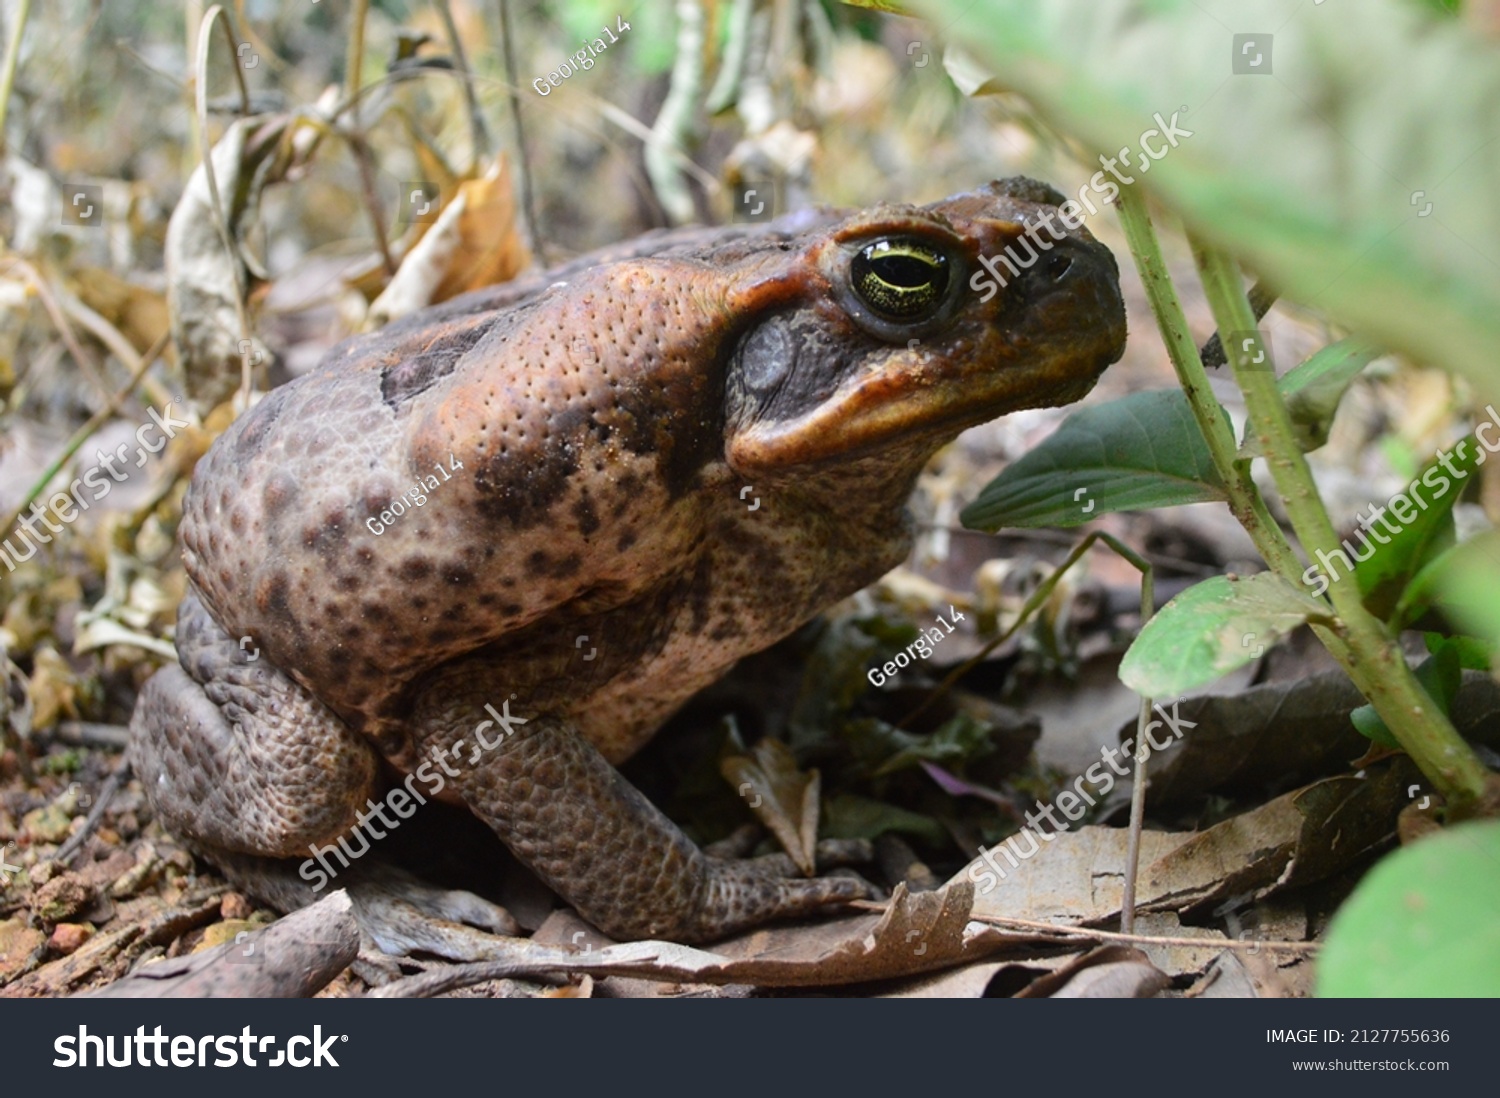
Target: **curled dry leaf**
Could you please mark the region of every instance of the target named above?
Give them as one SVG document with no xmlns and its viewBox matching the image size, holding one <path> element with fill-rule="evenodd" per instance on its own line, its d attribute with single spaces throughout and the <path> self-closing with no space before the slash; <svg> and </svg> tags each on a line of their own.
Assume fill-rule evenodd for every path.
<svg viewBox="0 0 1500 1098">
<path fill-rule="evenodd" d="M 1301 998 L 1310 995 L 1310 964 L 1302 958 L 1294 959 L 1285 972 L 1269 953 L 1251 954 L 1233 950 L 1222 952 L 1203 976 L 1186 993 L 1189 998 Z"/>
<path fill-rule="evenodd" d="M 407 253 L 392 281 L 371 305 L 366 326 L 376 327 L 462 293 L 513 279 L 531 260 L 517 223 L 517 209 L 507 160 L 501 155 L 481 177 L 461 182 L 453 199 L 444 206 L 435 223 Z"/>
<path fill-rule="evenodd" d="M 214 146 L 211 155 L 215 181 L 234 250 L 227 254 L 203 164 L 194 171 L 169 221 L 164 252 L 172 330 L 192 400 L 200 408 L 211 408 L 229 396 L 240 383 L 242 363 L 247 357 L 252 366 L 268 361 L 267 349 L 250 332 L 241 332 L 241 286 L 247 286 L 250 270 L 241 243 L 245 227 L 253 218 L 262 188 L 271 180 L 277 140 L 286 127 L 286 119 L 251 118 L 237 119 Z"/>
<path fill-rule="evenodd" d="M 1170 978 L 1152 965 L 1147 956 L 1137 949 L 1119 945 L 1106 945 L 1093 950 L 1051 973 L 1041 977 L 1017 994 L 1015 998 L 1151 998 L 1170 984 Z"/>
<path fill-rule="evenodd" d="M 789 748 L 779 741 L 767 738 L 756 744 L 749 755 L 728 756 L 720 763 L 721 773 L 738 791 L 750 809 L 772 832 L 804 874 L 811 877 L 816 871 L 816 847 L 818 826 L 820 779 L 819 771 L 800 772 Z"/>
<path fill-rule="evenodd" d="M 1127 834 L 1124 829 L 1089 826 L 1038 841 L 1039 847 L 1031 857 L 1024 857 L 1032 842 L 1014 837 L 992 848 L 954 878 L 976 884 L 975 917 L 992 916 L 1030 919 L 1066 925 L 1094 923 L 1117 916 L 1122 901 Z M 1150 864 L 1193 836 L 1147 831 L 1141 837 L 1141 863 Z M 1017 855 L 1013 863 L 1008 851 Z"/>
</svg>

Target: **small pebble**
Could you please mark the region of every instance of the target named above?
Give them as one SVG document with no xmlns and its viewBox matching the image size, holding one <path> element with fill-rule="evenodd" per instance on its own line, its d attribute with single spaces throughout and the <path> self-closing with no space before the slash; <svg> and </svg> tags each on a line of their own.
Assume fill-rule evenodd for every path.
<svg viewBox="0 0 1500 1098">
<path fill-rule="evenodd" d="M 247 898 L 236 892 L 225 893 L 221 900 L 220 910 L 221 918 L 225 920 L 248 920 L 253 913 L 253 908 Z"/>
<path fill-rule="evenodd" d="M 88 924 L 70 923 L 58 923 L 47 942 L 50 948 L 64 955 L 72 954 L 95 933 L 94 928 Z"/>
</svg>

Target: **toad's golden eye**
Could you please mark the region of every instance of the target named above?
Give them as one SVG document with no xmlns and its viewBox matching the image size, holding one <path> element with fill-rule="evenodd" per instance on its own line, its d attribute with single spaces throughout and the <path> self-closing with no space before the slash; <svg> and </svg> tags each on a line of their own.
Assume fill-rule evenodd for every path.
<svg viewBox="0 0 1500 1098">
<path fill-rule="evenodd" d="M 885 238 L 865 246 L 853 258 L 851 266 L 851 285 L 859 300 L 879 317 L 899 323 L 919 322 L 930 318 L 944 303 L 950 276 L 950 263 L 947 256 L 921 240 L 908 237 Z"/>
</svg>

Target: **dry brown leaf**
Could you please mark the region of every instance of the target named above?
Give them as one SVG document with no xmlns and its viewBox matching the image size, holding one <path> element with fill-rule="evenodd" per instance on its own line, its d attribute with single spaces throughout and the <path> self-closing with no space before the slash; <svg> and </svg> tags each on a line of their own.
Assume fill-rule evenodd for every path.
<svg viewBox="0 0 1500 1098">
<path fill-rule="evenodd" d="M 870 981 L 921 972 L 978 959 L 965 932 L 972 903 L 972 886 L 964 882 L 935 891 L 913 894 L 899 884 L 883 914 L 855 916 L 808 925 L 763 928 L 716 945 L 717 964 L 699 968 L 695 975 L 711 982 L 735 982 L 771 986 L 818 986 Z M 672 962 L 672 946 L 655 942 L 661 961 Z"/>
<path fill-rule="evenodd" d="M 1185 995 L 1195 998 L 1306 998 L 1312 995 L 1313 966 L 1308 958 L 1273 954 L 1228 950 L 1219 956 L 1204 975 Z"/>
<path fill-rule="evenodd" d="M 1117 916 L 1122 899 L 1127 834 L 1124 829 L 1089 826 L 1054 835 L 1050 843 L 1041 839 L 1037 855 L 1012 866 L 1004 854 L 1004 845 L 991 849 L 991 858 L 1004 877 L 996 880 L 998 872 L 981 857 L 954 878 L 978 885 L 974 910 L 976 919 L 986 915 L 1039 920 L 1064 925 L 1094 923 Z M 1141 861 L 1147 865 L 1186 842 L 1192 835 L 1147 831 L 1142 834 Z"/>
<path fill-rule="evenodd" d="M 767 738 L 757 743 L 749 755 L 728 756 L 720 762 L 721 773 L 738 791 L 752 811 L 772 832 L 805 875 L 812 876 L 816 871 L 816 847 L 819 813 L 820 773 L 815 769 L 805 773 L 799 771 L 790 749 L 778 740 Z"/>
<path fill-rule="evenodd" d="M 508 161 L 501 155 L 482 177 L 459 184 L 459 196 L 462 201 L 458 229 L 460 246 L 449 265 L 447 275 L 437 288 L 432 301 L 441 302 L 458 294 L 511 280 L 530 263 L 530 254 L 520 231 L 517 218 L 518 211 Z"/>
<path fill-rule="evenodd" d="M 1168 978 L 1153 967 L 1145 955 L 1137 949 L 1121 945 L 1104 945 L 1092 950 L 1038 979 L 1016 994 L 1015 998 L 1115 998 L 1150 997 L 1170 983 Z"/>
<path fill-rule="evenodd" d="M 1403 756 L 1370 767 L 1367 776 L 1329 779 L 1293 792 L 1197 834 L 1142 833 L 1139 908 L 1148 911 L 1175 911 L 1194 916 L 1232 897 L 1248 894 L 1258 898 L 1325 879 L 1390 839 L 1415 771 Z M 990 916 L 1033 919 L 1066 925 L 1097 924 L 1120 914 L 1127 835 L 1124 829 L 1086 827 L 1041 841 L 1034 855 L 1011 865 L 1004 845 L 993 848 L 954 878 L 971 880 L 979 887 L 974 910 L 976 919 Z M 1033 839 L 1018 846 L 1023 854 Z"/>
<path fill-rule="evenodd" d="M 1171 984 L 1168 977 L 1148 963 L 1140 961 L 1122 961 L 1090 968 L 1080 973 L 1051 997 L 1055 999 L 1086 998 L 1095 999 L 1145 998 L 1153 997 Z"/>
<path fill-rule="evenodd" d="M 923 975 L 905 983 L 898 989 L 881 994 L 879 998 L 950 998 L 975 999 L 984 997 L 995 975 L 1010 962 L 990 961 L 968 965 L 951 971 Z"/>
<path fill-rule="evenodd" d="M 1183 925 L 1175 912 L 1139 912 L 1134 925 L 1134 933 L 1147 937 L 1202 939 L 1202 946 L 1180 944 L 1173 942 L 1139 942 L 1137 947 L 1152 965 L 1173 978 L 1203 973 L 1223 951 L 1222 943 L 1227 940 L 1223 932 L 1207 927 Z"/>
<path fill-rule="evenodd" d="M 531 260 L 517 223 L 517 209 L 507 160 L 500 155 L 481 178 L 465 180 L 431 226 L 407 252 L 395 276 L 371 306 L 365 326 L 373 328 L 459 294 L 513 279 Z"/>
<path fill-rule="evenodd" d="M 585 951 L 557 949 L 520 940 L 495 939 L 492 960 L 503 960 L 508 953 L 515 962 L 680 984 L 739 984 L 772 987 L 819 987 L 878 981 L 977 961 L 1019 941 L 1034 946 L 1034 939 L 986 935 L 982 940 L 968 930 L 968 914 L 973 904 L 972 885 L 964 881 L 936 891 L 912 894 L 899 885 L 884 913 L 859 915 L 805 925 L 764 928 L 703 949 L 662 941 L 643 941 L 610 945 Z M 581 935 L 577 945 L 591 945 L 601 939 Z"/>
<path fill-rule="evenodd" d="M 698 982 L 667 981 L 633 976 L 606 976 L 595 983 L 595 994 L 603 998 L 745 998 L 755 989 L 747 985 Z M 557 946 L 587 955 L 612 944 L 609 939 L 570 909 L 558 909 L 553 912 L 529 939 L 536 945 Z"/>
<path fill-rule="evenodd" d="M 227 254 L 202 163 L 194 170 L 168 224 L 164 252 L 173 335 L 189 385 L 189 397 L 201 408 L 210 408 L 230 395 L 240 383 L 242 362 L 247 355 L 252 366 L 269 361 L 267 349 L 250 333 L 242 333 L 238 301 L 242 279 L 247 286 L 250 272 L 240 245 L 241 235 L 254 214 L 278 144 L 273 138 L 286 121 L 269 123 L 262 117 L 236 119 L 210 152 L 215 181 L 235 251 Z"/>
<path fill-rule="evenodd" d="M 33 654 L 33 671 L 27 688 L 34 705 L 32 724 L 33 729 L 46 729 L 52 727 L 62 716 L 77 717 L 77 698 L 78 678 L 69 664 L 52 646 L 46 645 Z"/>
<path fill-rule="evenodd" d="M 1393 836 L 1397 814 L 1408 801 L 1406 788 L 1415 778 L 1416 770 L 1403 755 L 1368 769 L 1366 777 L 1340 777 L 1317 782 L 1208 829 L 1142 868 L 1140 895 L 1145 907 L 1186 911 L 1250 892 L 1260 899 L 1276 891 L 1319 881 L 1345 868 Z"/>
</svg>

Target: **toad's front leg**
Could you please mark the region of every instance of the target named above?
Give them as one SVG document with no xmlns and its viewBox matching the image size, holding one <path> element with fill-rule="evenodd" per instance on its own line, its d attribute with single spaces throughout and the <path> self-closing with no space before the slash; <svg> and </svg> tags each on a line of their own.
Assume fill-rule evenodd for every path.
<svg viewBox="0 0 1500 1098">
<path fill-rule="evenodd" d="M 654 937 L 691 942 L 706 941 L 774 919 L 811 913 L 825 905 L 868 897 L 868 887 L 857 878 L 833 877 L 806 879 L 790 876 L 789 858 L 728 862 L 707 856 L 613 767 L 564 716 L 522 716 L 519 710 L 495 710 L 502 720 L 490 720 L 485 707 L 510 696 L 498 688 L 490 695 L 453 675 L 440 690 L 428 690 L 412 721 L 416 757 L 441 761 L 445 783 L 455 787 L 472 811 L 489 824 L 515 854 L 600 930 L 621 940 Z"/>
</svg>

